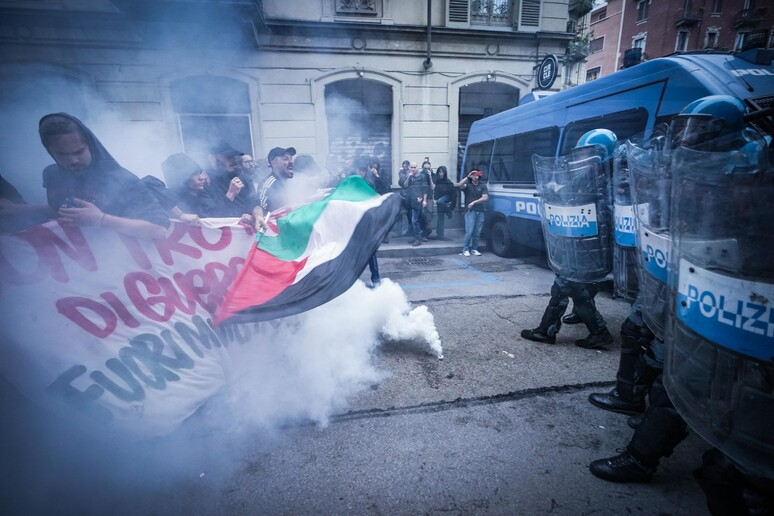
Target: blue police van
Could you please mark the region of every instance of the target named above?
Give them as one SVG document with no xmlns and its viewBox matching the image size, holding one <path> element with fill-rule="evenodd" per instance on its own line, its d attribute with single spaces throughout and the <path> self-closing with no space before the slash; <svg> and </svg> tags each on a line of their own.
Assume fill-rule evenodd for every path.
<svg viewBox="0 0 774 516">
<path fill-rule="evenodd" d="M 544 251 L 544 246 L 532 159 L 532 155 L 559 156 L 567 153 L 588 130 L 603 128 L 612 130 L 621 142 L 638 135 L 648 138 L 655 128 L 667 124 L 689 103 L 704 96 L 718 94 L 733 95 L 743 100 L 752 111 L 771 108 L 774 103 L 774 49 L 754 49 L 742 53 L 704 52 L 678 54 L 645 62 L 593 81 L 516 107 L 478 121 L 472 125 L 465 151 L 462 170 L 463 175 L 475 169 L 483 171 L 489 191 L 490 204 L 485 227 L 489 249 L 499 256 L 508 256 L 517 251 Z"/>
</svg>

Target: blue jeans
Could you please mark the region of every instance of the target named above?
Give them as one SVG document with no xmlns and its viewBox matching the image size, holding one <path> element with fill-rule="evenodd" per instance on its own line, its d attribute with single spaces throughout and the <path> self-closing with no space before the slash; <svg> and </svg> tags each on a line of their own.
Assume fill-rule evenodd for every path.
<svg viewBox="0 0 774 516">
<path fill-rule="evenodd" d="M 412 230 L 414 235 L 415 240 L 421 240 L 421 226 L 422 208 L 412 208 L 410 209 L 411 215 Z"/>
<path fill-rule="evenodd" d="M 484 224 L 484 211 L 467 211 L 464 216 L 465 226 L 465 234 L 463 242 L 463 251 L 471 251 L 478 248 L 480 235 Z"/>
</svg>

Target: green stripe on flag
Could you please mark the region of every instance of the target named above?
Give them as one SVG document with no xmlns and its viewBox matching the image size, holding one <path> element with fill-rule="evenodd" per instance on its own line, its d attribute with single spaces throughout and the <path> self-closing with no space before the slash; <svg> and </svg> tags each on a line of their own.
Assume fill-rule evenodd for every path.
<svg viewBox="0 0 774 516">
<path fill-rule="evenodd" d="M 338 201 L 359 202 L 379 196 L 360 176 L 349 176 L 341 181 L 337 187 L 324 199 L 301 207 L 292 211 L 286 216 L 278 220 L 278 236 L 270 237 L 262 236 L 258 244 L 258 248 L 267 252 L 282 260 L 295 260 L 300 258 L 306 249 L 314 225 L 331 201 Z"/>
</svg>

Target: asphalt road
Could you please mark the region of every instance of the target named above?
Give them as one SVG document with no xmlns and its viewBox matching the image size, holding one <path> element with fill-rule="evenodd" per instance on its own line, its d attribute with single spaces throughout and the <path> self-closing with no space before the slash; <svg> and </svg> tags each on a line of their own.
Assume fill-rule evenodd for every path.
<svg viewBox="0 0 774 516">
<path fill-rule="evenodd" d="M 132 458 L 117 459 L 106 452 L 102 462 L 58 459 L 56 475 L 43 475 L 37 484 L 34 466 L 27 464 L 9 486 L 22 492 L 14 500 L 25 514 L 329 514 L 632 514 L 707 515 L 703 495 L 691 475 L 707 445 L 691 434 L 661 466 L 650 484 L 613 484 L 594 478 L 586 468 L 592 460 L 613 455 L 632 437 L 625 417 L 594 408 L 586 400 L 588 393 L 610 389 L 617 368 L 619 339 L 608 352 L 577 348 L 573 341 L 586 335 L 580 326 L 564 326 L 555 346 L 521 340 L 519 330 L 536 326 L 546 304 L 553 274 L 531 259 L 501 259 L 491 254 L 466 258 L 456 255 L 380 258 L 382 276 L 399 284 L 414 306 L 428 306 L 444 348 L 442 361 L 422 347 L 391 341 L 376 347 L 370 359 L 381 378 L 341 399 L 323 425 L 296 420 L 240 437 L 229 453 L 214 451 L 212 434 L 193 435 L 182 448 L 171 449 L 169 439 L 158 441 L 151 466 L 120 471 Z M 628 311 L 627 304 L 603 290 L 596 301 L 615 336 Z M 106 472 L 85 482 L 77 481 L 88 469 Z M 127 444 L 97 443 L 93 446 L 107 450 Z"/>
</svg>

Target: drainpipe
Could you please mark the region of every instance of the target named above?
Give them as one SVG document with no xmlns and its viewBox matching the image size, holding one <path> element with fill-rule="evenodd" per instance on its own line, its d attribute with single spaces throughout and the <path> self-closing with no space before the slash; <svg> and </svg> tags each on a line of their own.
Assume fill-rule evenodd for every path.
<svg viewBox="0 0 774 516">
<path fill-rule="evenodd" d="M 619 29 L 617 41 L 616 51 L 614 72 L 619 70 L 619 60 L 621 56 L 621 51 L 622 30 L 624 25 L 624 21 L 626 1 L 624 0 L 622 4 L 620 15 Z"/>
<path fill-rule="evenodd" d="M 427 0 L 427 30 L 426 28 L 427 36 L 427 46 L 426 59 L 423 63 L 424 70 L 428 70 L 432 67 L 431 54 L 431 24 L 432 0 Z"/>
</svg>

